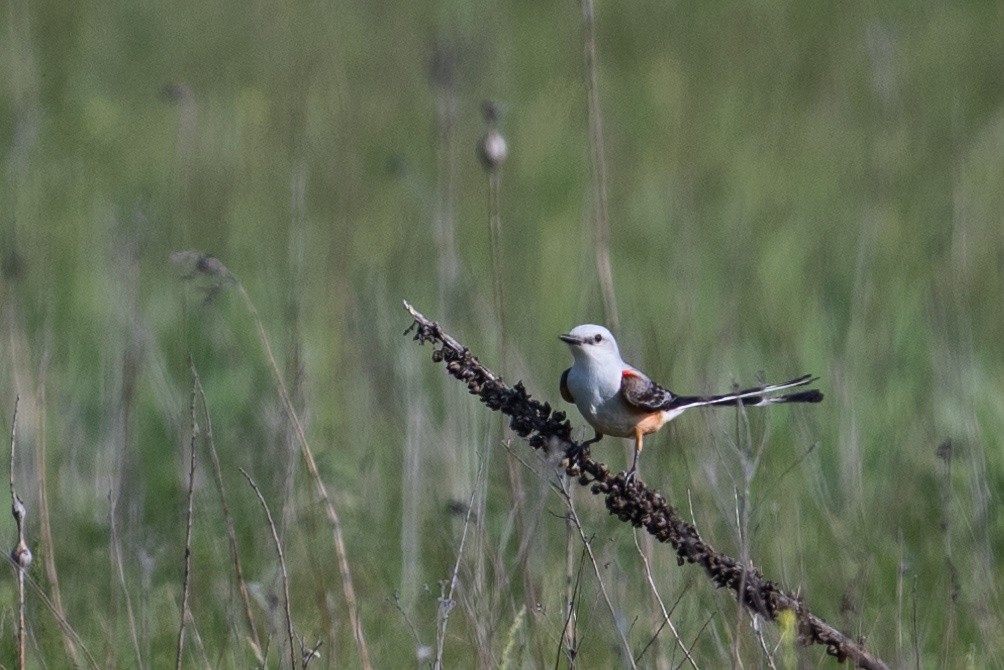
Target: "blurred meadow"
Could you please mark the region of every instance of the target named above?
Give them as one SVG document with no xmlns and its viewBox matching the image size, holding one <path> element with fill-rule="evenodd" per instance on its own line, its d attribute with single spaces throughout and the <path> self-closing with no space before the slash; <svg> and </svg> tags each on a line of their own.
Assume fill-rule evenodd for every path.
<svg viewBox="0 0 1004 670">
<path fill-rule="evenodd" d="M 997 3 L 598 3 L 595 9 L 596 64 L 616 325 L 605 305 L 597 266 L 596 195 L 582 8 L 576 3 L 185 2 L 177 5 L 9 0 L 0 27 L 0 329 L 0 403 L 6 431 L 20 394 L 15 482 L 27 508 L 26 538 L 35 555 L 26 605 L 28 667 L 170 667 L 176 658 L 183 603 L 190 448 L 195 445 L 189 608 L 181 663 L 186 667 L 289 667 L 282 571 L 263 507 L 238 468 L 245 468 L 269 506 L 284 555 L 296 652 L 321 644 L 310 668 L 364 667 L 349 615 L 356 610 L 372 667 L 430 667 L 440 650 L 444 667 L 630 667 L 623 637 L 640 667 L 836 667 L 820 648 L 797 649 L 778 627 L 740 614 L 733 596 L 611 516 L 585 488 L 571 496 L 596 570 L 557 490 L 556 466 L 531 450 L 403 333 L 410 322 L 402 298 L 442 325 L 509 381 L 567 411 L 581 439 L 592 433 L 558 394 L 558 376 L 572 361 L 557 335 L 582 322 L 612 325 L 626 359 L 675 391 L 699 394 L 814 372 L 827 399 L 819 405 L 748 412 L 694 410 L 646 441 L 641 477 L 665 494 L 716 548 L 751 562 L 895 667 L 1004 667 L 1004 437 L 1004 5 Z M 499 243 L 490 243 L 488 180 L 476 157 L 483 99 L 498 100 L 510 154 L 499 175 Z M 299 420 L 339 523 L 355 594 L 347 597 L 325 505 L 301 454 Z M 14 569 L 0 587 L 0 658 L 6 668 L 16 661 L 17 593 Z M 210 450 L 209 420 L 256 632 L 250 632 L 237 582 Z M 194 271 L 184 249 L 212 253 L 237 281 Z M 629 442 L 607 437 L 592 452 L 618 470 L 627 464 Z M 252 302 L 276 360 L 272 365 L 241 290 Z M 574 590 L 574 640 L 566 632 L 568 589 Z M 457 569 L 452 611 L 440 606 Z M 17 531 L 9 519 L 1 537 L 13 548 Z M 206 394 L 193 400 L 193 366 Z"/>
</svg>

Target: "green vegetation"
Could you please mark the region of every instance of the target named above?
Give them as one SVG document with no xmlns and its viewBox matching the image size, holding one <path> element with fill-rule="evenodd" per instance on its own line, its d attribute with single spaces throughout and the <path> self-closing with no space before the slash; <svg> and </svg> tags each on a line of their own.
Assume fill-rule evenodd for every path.
<svg viewBox="0 0 1004 670">
<path fill-rule="evenodd" d="M 553 471 L 404 336 L 403 298 L 445 325 L 491 367 L 559 407 L 557 381 L 571 360 L 556 334 L 605 318 L 596 271 L 581 10 L 576 3 L 77 3 L 14 0 L 5 7 L 0 52 L 0 381 L 4 427 L 20 393 L 17 484 L 27 508 L 27 538 L 36 557 L 28 575 L 51 597 L 47 557 L 54 559 L 66 618 L 101 667 L 169 667 L 174 661 L 181 613 L 190 436 L 191 357 L 205 391 L 240 553 L 269 667 L 288 659 L 279 564 L 262 508 L 238 467 L 253 476 L 274 516 L 288 569 L 293 625 L 307 647 L 323 643 L 310 668 L 359 666 L 331 532 L 255 327 L 234 283 L 183 275 L 169 254 L 190 248 L 213 254 L 238 278 L 257 308 L 341 523 L 361 621 L 374 667 L 419 667 L 436 648 L 438 600 L 453 571 L 469 501 L 474 501 L 442 654 L 446 667 L 551 667 L 561 652 L 568 550 L 578 584 L 579 668 L 625 664 L 618 625 L 637 656 L 663 623 L 639 554 L 644 551 L 677 630 L 701 668 L 766 665 L 760 639 L 731 599 L 662 547 L 641 545 L 589 495 L 574 500 L 616 614 L 609 612 L 577 534 L 568 535 Z M 597 6 L 598 84 L 604 124 L 613 271 L 623 355 L 672 389 L 692 393 L 815 372 L 827 399 L 813 407 L 688 413 L 646 443 L 641 475 L 694 518 L 704 538 L 804 596 L 812 609 L 898 667 L 1004 666 L 1004 517 L 999 510 L 1004 481 L 1004 213 L 1004 14 L 998 4 L 638 3 Z M 186 667 L 252 667 L 254 663 L 199 410 Z M 501 101 L 510 155 L 501 177 L 505 368 L 493 308 L 487 182 L 473 149 L 484 128 L 478 105 L 487 96 Z M 34 590 L 28 590 L 29 667 L 66 667 L 69 653 L 56 619 Z M 791 649 L 791 630 L 761 627 L 776 664 L 833 666 L 820 649 Z M 0 583 L 0 657 L 7 668 L 16 660 L 16 579 Z M 675 667 L 684 658 L 668 628 L 638 661 L 642 667 Z M 42 445 L 53 546 L 41 540 L 39 458 Z M 627 441 L 607 438 L 593 452 L 615 467 L 624 467 Z M 2 537 L 13 548 L 17 535 L 11 518 Z"/>
</svg>

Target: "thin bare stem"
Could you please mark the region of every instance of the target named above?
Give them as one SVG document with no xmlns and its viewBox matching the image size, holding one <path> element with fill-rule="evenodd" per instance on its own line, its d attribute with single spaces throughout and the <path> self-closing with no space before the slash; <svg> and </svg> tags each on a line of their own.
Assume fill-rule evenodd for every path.
<svg viewBox="0 0 1004 670">
<path fill-rule="evenodd" d="M 952 479 L 953 445 L 952 440 L 944 440 L 937 449 L 935 454 L 944 465 L 939 477 L 940 501 L 942 520 L 940 527 L 942 533 L 948 586 L 946 596 L 947 621 L 941 649 L 944 665 L 949 665 L 949 659 L 953 657 L 952 649 L 956 631 L 956 607 L 960 592 L 959 580 L 953 556 L 952 533 Z"/>
<path fill-rule="evenodd" d="M 677 642 L 683 651 L 686 658 L 690 663 L 694 670 L 698 670 L 698 667 L 690 652 L 680 636 L 675 626 L 672 621 L 663 601 L 659 593 L 652 574 L 649 560 L 639 543 L 637 531 L 634 535 L 634 544 L 642 561 L 647 581 L 650 589 L 659 606 L 662 613 L 663 620 L 672 633 Z"/>
<path fill-rule="evenodd" d="M 506 636 L 506 643 L 503 648 L 499 665 L 500 670 L 507 670 L 512 664 L 512 652 L 515 646 L 519 631 L 522 627 L 524 623 L 526 615 L 526 607 L 524 604 L 515 616 Z"/>
<path fill-rule="evenodd" d="M 435 208 L 433 216 L 433 228 L 438 256 L 438 278 L 439 304 L 445 319 L 452 304 L 459 271 L 459 263 L 456 247 L 456 190 L 458 118 L 458 95 L 454 72 L 456 54 L 452 46 L 438 43 L 435 48 L 430 79 L 436 102 L 436 126 L 437 130 Z"/>
<path fill-rule="evenodd" d="M 748 547 L 746 533 L 746 521 L 748 516 L 745 512 L 745 504 L 741 504 L 741 497 L 736 487 L 734 491 L 735 509 L 735 518 L 739 540 L 739 562 L 742 567 L 742 573 L 739 586 L 740 593 L 744 590 L 746 585 L 746 567 L 749 563 L 748 554 Z M 736 607 L 736 617 L 732 648 L 733 660 L 733 667 L 742 667 L 741 649 L 742 629 L 746 609 L 741 601 L 737 600 Z"/>
<path fill-rule="evenodd" d="M 447 592 L 441 596 L 439 604 L 437 637 L 436 644 L 436 659 L 434 665 L 434 670 L 442 670 L 443 665 L 442 660 L 444 650 L 447 625 L 450 613 L 455 604 L 453 596 L 458 580 L 459 570 L 470 522 L 471 515 L 474 509 L 474 499 L 478 492 L 478 486 L 475 486 L 468 503 L 461 538 Z M 480 484 L 486 463 L 482 462 L 477 480 Z"/>
<path fill-rule="evenodd" d="M 505 333 L 505 295 L 503 277 L 504 264 L 503 259 L 501 207 L 501 171 L 496 169 L 487 172 L 489 212 L 489 224 L 493 286 L 493 299 L 500 357 L 500 363 L 503 373 L 507 368 L 507 351 Z"/>
<path fill-rule="evenodd" d="M 616 330 L 619 326 L 619 322 L 611 264 L 607 185 L 604 139 L 598 87 L 594 5 L 592 0 L 581 0 L 583 19 L 583 32 L 590 138 L 594 207 L 594 241 L 597 270 L 607 322 Z"/>
<path fill-rule="evenodd" d="M 904 540 L 902 528 L 898 529 L 898 556 L 896 590 L 896 609 L 897 613 L 896 628 L 896 655 L 897 665 L 903 666 L 904 662 L 903 653 L 903 609 L 904 587 L 905 561 L 904 552 Z"/>
<path fill-rule="evenodd" d="M 771 670 L 777 670 L 777 667 L 774 661 L 772 652 L 768 648 L 765 638 L 763 634 L 762 628 L 759 624 L 759 620 L 754 616 L 751 622 L 767 663 Z"/>
<path fill-rule="evenodd" d="M 589 558 L 599 585 L 601 593 L 611 615 L 614 626 L 617 631 L 624 648 L 626 658 L 632 668 L 637 668 L 633 652 L 621 626 L 617 623 L 617 615 L 611 601 L 597 561 L 593 552 L 590 539 L 586 536 L 574 507 L 570 493 L 567 487 L 567 479 L 561 478 L 559 482 L 559 490 L 568 510 L 569 516 L 573 522 Z"/>
<path fill-rule="evenodd" d="M 419 632 L 401 603 L 401 599 L 399 594 L 395 592 L 392 597 L 392 602 L 394 603 L 395 607 L 401 615 L 414 641 L 416 650 L 423 646 Z"/>
<path fill-rule="evenodd" d="M 577 617 L 575 609 L 577 595 L 580 582 L 581 568 L 581 560 L 579 570 L 575 570 L 575 545 L 574 541 L 575 525 L 569 514 L 565 520 L 566 541 L 565 564 L 565 581 L 566 591 L 565 595 L 566 615 L 564 630 L 564 644 L 569 656 L 571 668 L 575 666 L 574 655 L 577 644 Z"/>
<path fill-rule="evenodd" d="M 921 669 L 921 659 L 919 635 L 918 622 L 917 589 L 918 576 L 915 572 L 913 576 L 911 594 L 912 605 L 911 620 L 913 649 L 915 661 L 915 667 L 919 670 Z"/>
<path fill-rule="evenodd" d="M 193 613 L 190 609 L 188 615 L 191 636 L 194 642 L 194 646 L 199 653 L 202 661 L 202 667 L 206 670 L 212 670 L 213 666 L 210 662 L 203 640 Z"/>
<path fill-rule="evenodd" d="M 18 666 L 20 670 L 24 670 L 26 662 L 25 590 L 25 571 L 32 559 L 32 555 L 25 541 L 23 529 L 26 513 L 26 509 L 15 487 L 15 453 L 17 433 L 17 423 L 20 395 L 15 397 L 10 443 L 10 491 L 12 503 L 11 512 L 17 526 L 18 540 L 10 555 L 11 559 L 18 568 L 18 627 L 17 631 L 18 647 Z"/>
<path fill-rule="evenodd" d="M 239 554 L 233 519 L 230 511 L 225 492 L 220 463 L 215 443 L 211 418 L 204 389 L 193 361 L 190 360 L 190 367 L 201 402 L 206 425 L 206 435 L 209 444 L 211 460 L 216 484 L 224 517 L 229 547 L 239 594 L 241 598 L 245 620 L 251 637 L 251 642 L 256 659 L 260 663 L 264 662 L 261 643 L 255 622 L 253 617 L 249 592 L 244 576 Z"/>
<path fill-rule="evenodd" d="M 495 103 L 485 101 L 483 110 L 487 126 L 487 132 L 481 143 L 481 158 L 487 176 L 489 225 L 492 266 L 493 294 L 500 362 L 503 373 L 508 370 L 508 346 L 506 332 L 506 299 L 505 292 L 501 202 L 502 168 L 507 152 L 505 141 L 497 126 L 499 111 Z M 519 572 L 523 576 L 524 596 L 524 606 L 531 612 L 536 600 L 532 573 L 528 568 L 529 551 L 522 549 L 529 546 L 522 542 L 526 535 L 525 495 L 517 466 L 511 455 L 511 450 L 507 450 L 507 466 L 512 507 L 516 529 L 521 542 L 521 549 L 518 554 Z"/>
<path fill-rule="evenodd" d="M 558 670 L 563 646 L 569 670 L 575 670 L 579 646 L 577 623 L 583 572 L 586 555 L 585 547 L 583 545 L 570 591 L 566 591 L 566 608 L 563 629 L 565 633 L 559 641 L 555 660 L 554 669 Z M 567 543 L 571 545 L 574 538 L 574 522 L 565 514 Z M 567 634 L 571 629 L 571 635 Z"/>
<path fill-rule="evenodd" d="M 566 564 L 566 592 L 565 615 L 562 631 L 562 635 L 558 642 L 553 668 L 558 670 L 564 648 L 569 670 L 574 670 L 576 664 L 578 645 L 574 623 L 577 618 L 578 599 L 582 578 L 582 572 L 586 553 L 584 547 L 581 551 L 577 569 L 574 573 L 574 579 L 571 575 L 572 568 Z M 573 546 L 573 534 L 574 524 L 568 515 L 564 515 L 564 519 L 566 523 L 566 547 Z M 572 551 L 569 547 L 566 552 L 566 557 Z"/>
<path fill-rule="evenodd" d="M 288 578 L 283 549 L 269 508 L 260 490 L 254 481 L 244 469 L 240 468 L 241 473 L 255 492 L 265 512 L 279 560 L 284 596 L 284 606 L 291 665 L 291 670 L 295 670 L 297 666 L 296 655 L 296 650 L 293 631 Z"/>
<path fill-rule="evenodd" d="M 184 556 L 184 563 L 183 586 L 179 631 L 176 648 L 176 670 L 181 670 L 184 647 L 186 624 L 189 613 L 189 601 L 191 566 L 191 542 L 194 511 L 193 507 L 194 495 L 195 453 L 198 428 L 196 421 L 196 391 L 193 383 L 190 401 L 190 410 L 191 426 L 189 472 L 187 497 L 186 528 Z"/>
<path fill-rule="evenodd" d="M 301 643 L 301 653 L 303 660 L 301 670 L 306 670 L 311 661 L 320 657 L 319 649 L 323 645 L 323 641 L 318 641 L 314 646 L 308 649 Z"/>
<path fill-rule="evenodd" d="M 130 632 L 136 658 L 137 668 L 143 670 L 143 663 L 135 617 L 130 596 L 128 591 L 117 528 L 115 521 L 116 514 L 114 498 L 110 490 L 108 495 L 109 503 L 109 525 L 110 541 L 112 549 L 112 558 L 119 582 L 123 592 Z"/>
<path fill-rule="evenodd" d="M 697 633 L 694 637 L 694 641 L 691 643 L 691 647 L 695 646 L 700 637 L 711 621 L 714 617 L 716 613 L 711 613 L 708 617 Z M 684 659 L 676 666 L 675 670 L 680 670 L 682 667 L 686 659 Z"/>
<path fill-rule="evenodd" d="M 489 213 L 489 224 L 495 316 L 498 333 L 502 364 L 504 372 L 506 357 L 504 335 L 505 313 L 505 299 L 502 275 L 504 266 L 503 261 L 501 208 L 500 204 L 501 182 L 501 173 L 498 169 L 487 172 Z"/>
<path fill-rule="evenodd" d="M 6 556 L 6 562 L 11 569 L 25 574 L 25 582 L 33 591 L 36 598 L 45 605 L 46 609 L 50 612 L 64 634 L 71 637 L 77 648 L 81 650 L 89 666 L 95 670 L 99 670 L 100 667 L 80 636 L 61 613 L 57 611 L 52 601 L 39 584 L 20 568 L 11 556 Z"/>
<path fill-rule="evenodd" d="M 55 558 L 55 550 L 50 520 L 47 491 L 47 462 L 46 449 L 47 445 L 46 418 L 46 375 L 49 359 L 48 348 L 43 354 L 39 372 L 36 429 L 36 456 L 39 487 L 38 496 L 40 527 L 40 540 L 44 548 L 41 552 L 44 567 L 50 587 L 51 598 L 53 606 L 60 616 L 65 618 L 65 610 L 63 606 Z M 71 636 L 61 630 L 64 647 L 74 667 L 78 667 L 82 665 L 77 645 Z"/>
<path fill-rule="evenodd" d="M 654 539 L 649 534 L 643 534 L 640 539 L 635 532 L 634 537 L 636 549 L 642 552 L 647 560 L 651 561 L 655 551 Z M 665 616 L 658 615 L 657 618 L 659 623 L 658 627 L 647 644 L 646 649 L 652 645 L 661 644 L 659 637 L 668 623 Z M 649 588 L 649 594 L 650 606 L 655 610 L 665 611 L 665 607 L 661 602 L 657 588 Z M 664 654 L 658 653 L 655 659 L 655 666 L 657 670 L 670 670 L 670 661 L 664 657 Z M 645 649 L 636 656 L 636 662 L 640 662 Z M 678 638 L 677 643 L 673 645 L 673 652 L 675 655 L 675 649 L 680 646 Z"/>
</svg>

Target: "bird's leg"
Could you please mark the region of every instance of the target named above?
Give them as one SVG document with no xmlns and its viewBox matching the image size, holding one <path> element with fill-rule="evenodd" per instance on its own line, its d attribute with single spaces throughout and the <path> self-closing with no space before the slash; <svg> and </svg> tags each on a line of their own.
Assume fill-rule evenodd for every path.
<svg viewBox="0 0 1004 670">
<path fill-rule="evenodd" d="M 589 451 L 589 446 L 597 442 L 602 439 L 603 435 L 597 431 L 594 431 L 594 437 L 580 443 L 575 443 L 566 450 L 565 456 L 569 461 L 570 463 L 579 459 L 584 454 Z"/>
<path fill-rule="evenodd" d="M 644 435 L 641 431 L 637 430 L 635 432 L 635 448 L 631 467 L 627 472 L 625 478 L 625 482 L 632 482 L 635 478 L 637 474 L 639 458 L 641 452 L 643 448 L 643 439 Z"/>
<path fill-rule="evenodd" d="M 578 444 L 567 452 L 567 456 L 571 458 L 580 456 L 589 450 L 589 446 L 601 440 L 604 435 L 595 430 L 594 437 Z"/>
</svg>

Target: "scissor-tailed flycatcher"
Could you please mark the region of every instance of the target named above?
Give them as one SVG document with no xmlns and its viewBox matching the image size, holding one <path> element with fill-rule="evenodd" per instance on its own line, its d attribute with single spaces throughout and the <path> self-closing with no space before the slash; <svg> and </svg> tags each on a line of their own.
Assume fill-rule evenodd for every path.
<svg viewBox="0 0 1004 670">
<path fill-rule="evenodd" d="M 595 436 L 584 444 L 596 443 L 604 435 L 635 438 L 635 449 L 632 465 L 627 474 L 630 480 L 636 472 L 644 436 L 658 430 L 666 423 L 690 408 L 704 406 L 764 406 L 772 404 L 793 402 L 816 403 L 824 398 L 819 390 L 805 390 L 783 395 L 770 395 L 781 391 L 809 384 L 817 379 L 808 374 L 781 384 L 761 386 L 727 394 L 708 396 L 679 396 L 658 385 L 643 373 L 622 360 L 616 341 L 610 332 L 602 326 L 588 324 L 579 326 L 559 338 L 569 345 L 574 361 L 572 367 L 563 372 L 560 382 L 560 393 L 565 400 L 574 404 L 595 431 Z"/>
</svg>

